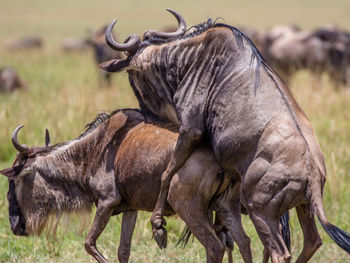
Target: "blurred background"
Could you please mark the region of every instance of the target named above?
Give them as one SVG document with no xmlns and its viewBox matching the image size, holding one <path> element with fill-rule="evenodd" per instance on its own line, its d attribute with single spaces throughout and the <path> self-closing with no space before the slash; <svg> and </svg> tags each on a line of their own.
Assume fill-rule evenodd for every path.
<svg viewBox="0 0 350 263">
<path fill-rule="evenodd" d="M 103 0 L 63 0 L 57 1 L 35 0 L 0 0 L 0 169 L 9 167 L 16 154 L 9 137 L 16 126 L 22 124 L 26 125 L 18 137 L 21 142 L 30 145 L 44 145 L 44 128 L 50 129 L 52 142 L 56 143 L 76 138 L 99 111 L 138 106 L 124 72 L 107 76 L 98 70 L 97 64 L 113 57 L 124 56 L 106 48 L 103 35 L 105 25 L 118 18 L 115 34 L 120 43 L 131 33 L 141 34 L 148 29 L 169 30 L 176 25 L 176 20 L 164 9 L 168 7 L 181 13 L 189 26 L 220 17 L 222 22 L 236 26 L 250 36 L 266 58 L 285 80 L 313 124 L 326 159 L 328 175 L 324 193 L 324 207 L 330 221 L 350 233 L 349 217 L 350 190 L 350 78 L 349 63 L 350 1 L 346 0 L 247 0 L 186 1 L 136 0 L 121 1 Z M 57 241 L 44 237 L 19 238 L 12 234 L 8 219 L 8 204 L 6 198 L 8 183 L 6 178 L 0 176 L 0 262 L 95 262 L 84 250 L 84 233 L 79 235 L 73 230 L 59 235 Z M 150 213 L 140 213 L 134 235 L 130 262 L 205 262 L 205 250 L 196 240 L 184 248 L 174 247 L 182 230 L 183 224 L 177 217 L 168 218 L 169 245 L 165 251 L 160 251 L 151 237 Z M 116 250 L 119 238 L 121 217 L 117 216 L 111 219 L 106 229 L 98 241 L 98 246 L 111 262 L 117 262 Z M 349 262 L 349 256 L 337 247 L 327 236 L 319 224 L 323 245 L 316 253 L 311 262 Z M 294 261 L 303 245 L 302 233 L 293 211 L 291 216 L 292 234 L 292 254 Z M 262 247 L 254 229 L 248 218 L 243 216 L 245 228 L 252 241 L 254 262 L 262 261 Z M 239 252 L 234 250 L 234 262 L 242 262 Z"/>
</svg>

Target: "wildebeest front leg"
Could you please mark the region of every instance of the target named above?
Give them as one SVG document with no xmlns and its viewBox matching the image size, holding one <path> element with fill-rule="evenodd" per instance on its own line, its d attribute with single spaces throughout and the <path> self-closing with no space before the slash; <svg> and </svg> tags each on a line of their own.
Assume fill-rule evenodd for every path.
<svg viewBox="0 0 350 263">
<path fill-rule="evenodd" d="M 165 171 L 162 175 L 161 180 L 161 186 L 159 196 L 150 221 L 152 225 L 153 235 L 158 245 L 161 249 L 166 248 L 167 244 L 167 234 L 165 228 L 163 227 L 166 223 L 163 218 L 164 212 L 166 206 L 169 187 L 171 180 L 174 175 L 187 159 L 189 157 L 195 146 L 198 143 L 202 136 L 202 129 L 197 128 L 192 128 L 187 124 L 180 126 L 179 135 L 175 150 L 169 163 Z"/>
<path fill-rule="evenodd" d="M 116 199 L 107 199 L 105 200 L 99 200 L 98 203 L 94 220 L 89 232 L 85 240 L 85 248 L 87 252 L 91 255 L 100 263 L 108 263 L 107 259 L 100 253 L 96 247 L 96 241 L 104 229 L 108 222 L 110 217 L 111 217 L 116 205 L 120 204 L 120 200 Z"/>
<path fill-rule="evenodd" d="M 127 263 L 129 259 L 130 254 L 131 242 L 133 233 L 135 226 L 136 221 L 138 212 L 136 211 L 128 211 L 123 213 L 122 220 L 121 232 L 120 241 L 118 249 L 118 258 L 120 263 Z"/>
</svg>

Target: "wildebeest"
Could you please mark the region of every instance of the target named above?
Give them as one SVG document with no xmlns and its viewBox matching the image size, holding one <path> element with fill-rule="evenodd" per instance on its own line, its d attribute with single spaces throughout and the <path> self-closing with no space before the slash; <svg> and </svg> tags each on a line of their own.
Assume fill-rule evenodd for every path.
<svg viewBox="0 0 350 263">
<path fill-rule="evenodd" d="M 326 71 L 331 47 L 315 36 L 312 33 L 301 30 L 295 26 L 277 26 L 270 31 L 266 36 L 265 48 L 263 50 L 264 56 L 269 63 L 271 65 L 283 76 L 284 80 L 288 80 L 297 70 L 303 69 L 307 69 L 317 76 Z"/>
<path fill-rule="evenodd" d="M 33 49 L 39 49 L 43 47 L 43 42 L 42 38 L 38 37 L 22 37 L 22 38 L 5 43 L 5 49 L 9 50 L 10 51 L 26 50 Z"/>
<path fill-rule="evenodd" d="M 11 228 L 15 235 L 40 234 L 46 226 L 54 232 L 63 213 L 68 212 L 89 212 L 92 205 L 96 205 L 96 215 L 85 242 L 85 249 L 99 262 L 108 262 L 96 248 L 96 241 L 104 229 L 110 217 L 123 212 L 121 242 L 118 252 L 119 262 L 128 262 L 132 232 L 136 218 L 135 210 L 143 210 L 152 211 L 157 200 L 161 182 L 160 178 L 175 147 L 178 134 L 165 128 L 172 128 L 167 124 L 163 124 L 137 110 L 118 110 L 112 114 L 102 113 L 89 125 L 84 133 L 74 140 L 50 146 L 50 141 L 46 135 L 46 147 L 29 147 L 18 142 L 17 135 L 21 126 L 17 127 L 12 136 L 13 145 L 19 152 L 12 167 L 0 172 L 10 178 L 8 194 Z M 224 246 L 216 235 L 208 215 L 208 209 L 215 209 L 224 225 L 230 232 L 241 252 L 245 262 L 252 262 L 249 239 L 244 232 L 241 222 L 240 194 L 238 184 L 231 184 L 231 177 L 222 173 L 213 154 L 208 147 L 200 147 L 195 150 L 187 161 L 174 177 L 170 189 L 168 198 L 169 204 L 165 210 L 165 214 L 170 215 L 176 212 L 183 219 L 190 230 L 207 249 L 207 262 L 221 262 L 224 252 Z M 226 197 L 216 198 L 226 191 Z M 51 223 L 50 218 L 56 219 Z"/>
<path fill-rule="evenodd" d="M 66 52 L 79 51 L 87 50 L 89 47 L 88 41 L 86 39 L 74 38 L 65 38 L 64 40 L 63 38 L 62 49 L 62 50 Z"/>
<path fill-rule="evenodd" d="M 89 37 L 84 41 L 93 48 L 94 59 L 97 65 L 112 59 L 118 59 L 122 58 L 122 56 L 121 52 L 116 51 L 110 48 L 107 44 L 104 36 L 107 26 L 108 25 L 105 25 L 95 32 Z M 103 71 L 100 70 L 99 75 L 99 82 L 101 87 L 105 86 L 106 84 L 109 85 L 111 84 L 111 74 L 107 72 Z"/>
<path fill-rule="evenodd" d="M 322 27 L 312 32 L 313 36 L 321 40 L 328 49 L 327 71 L 329 74 L 331 79 L 336 85 L 341 84 L 346 86 L 350 84 L 349 72 L 350 66 L 350 34 L 342 31 L 334 27 Z"/>
<path fill-rule="evenodd" d="M 237 180 L 241 180 L 241 201 L 245 206 L 262 242 L 273 262 L 289 262 L 291 257 L 279 231 L 278 220 L 289 209 L 296 207 L 298 217 L 304 233 L 304 247 L 296 262 L 307 262 L 322 244 L 314 219 L 315 212 L 326 231 L 339 246 L 350 253 L 350 235 L 329 223 L 325 215 L 322 202 L 322 191 L 326 177 L 324 158 L 311 124 L 285 84 L 266 62 L 248 37 L 234 27 L 209 20 L 186 33 L 186 23 L 179 13 L 169 10 L 178 19 L 179 27 L 176 32 L 168 33 L 153 31 L 146 31 L 142 40 L 136 35 L 131 35 L 123 45 L 113 40 L 112 31 L 116 21 L 110 24 L 106 32 L 106 41 L 116 50 L 128 52 L 128 58 L 123 60 L 112 60 L 100 66 L 111 73 L 127 69 L 132 88 L 140 102 L 140 106 L 161 118 L 169 120 L 178 125 L 179 135 L 175 150 L 162 177 L 160 194 L 151 219 L 154 236 L 159 246 L 165 247 L 164 213 L 169 186 L 173 176 L 186 160 L 196 145 L 204 141 L 209 141 L 220 166 Z"/>
<path fill-rule="evenodd" d="M 26 87 L 25 83 L 23 82 L 14 69 L 7 67 L 5 68 L 1 68 L 0 71 L 0 92 L 11 92 L 15 90 L 16 89 L 25 89 Z"/>
</svg>

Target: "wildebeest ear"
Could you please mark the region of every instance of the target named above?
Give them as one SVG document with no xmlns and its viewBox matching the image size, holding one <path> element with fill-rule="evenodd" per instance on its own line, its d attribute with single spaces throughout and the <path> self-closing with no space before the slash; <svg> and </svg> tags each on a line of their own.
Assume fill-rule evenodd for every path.
<svg viewBox="0 0 350 263">
<path fill-rule="evenodd" d="M 126 59 L 115 59 L 108 61 L 98 65 L 103 70 L 109 72 L 117 72 L 121 71 L 126 70 L 136 69 L 136 67 L 130 65 L 130 60 Z"/>
<path fill-rule="evenodd" d="M 2 170 L 0 170 L 0 174 L 1 174 L 11 179 L 13 179 L 22 171 L 23 165 L 20 165 L 12 167 Z"/>
</svg>

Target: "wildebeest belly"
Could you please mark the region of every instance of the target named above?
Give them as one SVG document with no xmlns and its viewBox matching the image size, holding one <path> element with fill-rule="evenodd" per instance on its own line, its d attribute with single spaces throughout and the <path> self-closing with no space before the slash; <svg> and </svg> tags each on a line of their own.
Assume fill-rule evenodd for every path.
<svg viewBox="0 0 350 263">
<path fill-rule="evenodd" d="M 127 206 L 128 209 L 152 211 L 156 203 L 159 193 L 161 181 L 161 176 L 167 165 L 170 159 L 172 151 L 174 150 L 177 138 L 177 134 L 161 127 L 155 125 L 142 123 L 137 126 L 130 131 L 123 140 L 118 150 L 115 161 L 115 171 L 117 184 L 122 197 L 123 206 Z"/>
</svg>

